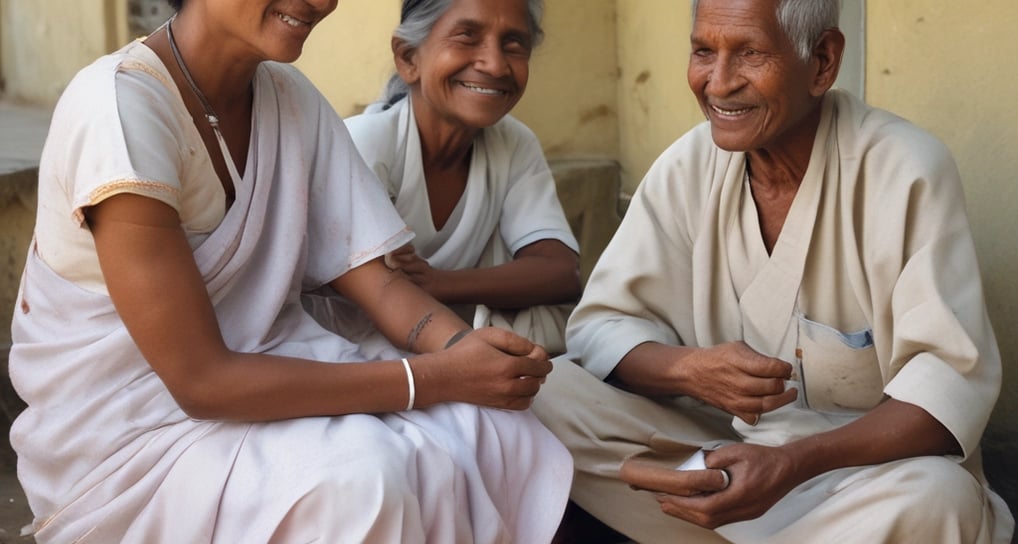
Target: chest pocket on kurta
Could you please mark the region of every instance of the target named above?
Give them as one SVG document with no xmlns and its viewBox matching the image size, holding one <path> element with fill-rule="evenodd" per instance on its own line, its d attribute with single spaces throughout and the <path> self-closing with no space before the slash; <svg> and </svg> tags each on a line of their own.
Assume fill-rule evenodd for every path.
<svg viewBox="0 0 1018 544">
<path fill-rule="evenodd" d="M 873 341 L 872 330 L 868 329 L 847 333 L 799 315 L 798 322 L 798 342 L 796 356 L 804 389 L 806 405 L 815 410 L 836 413 L 850 413 L 861 412 L 871 409 L 882 400 L 884 383 Z"/>
</svg>

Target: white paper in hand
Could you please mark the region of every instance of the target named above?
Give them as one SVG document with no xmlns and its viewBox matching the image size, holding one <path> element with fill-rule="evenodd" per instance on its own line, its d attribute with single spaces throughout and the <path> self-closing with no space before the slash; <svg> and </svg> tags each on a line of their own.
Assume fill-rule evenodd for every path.
<svg viewBox="0 0 1018 544">
<path fill-rule="evenodd" d="M 684 462 L 678 466 L 677 466 L 675 470 L 685 471 L 686 470 L 704 470 L 708 467 L 705 466 L 705 458 L 704 451 L 701 449 L 696 451 L 693 455 Z"/>
</svg>

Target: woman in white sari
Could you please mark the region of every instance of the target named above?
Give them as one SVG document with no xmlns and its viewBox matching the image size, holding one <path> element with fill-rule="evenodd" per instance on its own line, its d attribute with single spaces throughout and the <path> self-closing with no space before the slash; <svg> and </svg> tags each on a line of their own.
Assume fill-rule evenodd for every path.
<svg viewBox="0 0 1018 544">
<path fill-rule="evenodd" d="M 13 326 L 10 377 L 28 406 L 12 426 L 11 441 L 19 456 L 19 477 L 36 518 L 29 530 L 39 542 L 538 542 L 551 540 L 565 504 L 573 471 L 568 453 L 526 410 L 551 366 L 543 349 L 507 331 L 490 328 L 471 332 L 464 322 L 397 271 L 383 265 L 383 255 L 407 243 L 412 236 L 357 153 L 341 120 L 308 81 L 290 66 L 314 25 L 336 7 L 336 0 L 184 0 L 175 18 L 151 35 L 99 60 L 79 73 L 59 100 L 41 162 L 39 212 Z M 370 362 L 358 345 L 321 328 L 300 307 L 300 292 L 327 284 L 360 306 L 401 352 Z"/>
<path fill-rule="evenodd" d="M 554 181 L 538 140 L 528 128 L 508 114 L 523 95 L 528 81 L 530 53 L 542 37 L 540 22 L 542 7 L 540 0 L 489 2 L 474 0 L 405 0 L 392 45 L 397 74 L 392 77 L 381 102 L 346 122 L 359 151 L 384 184 L 402 217 L 416 235 L 413 242 L 392 253 L 386 263 L 405 272 L 412 280 L 477 327 L 495 325 L 520 333 L 556 354 L 565 350 L 563 331 L 568 314 L 579 295 L 578 246 L 558 201 Z M 354 330 L 362 320 L 341 301 L 310 297 L 304 303 L 323 324 L 357 337 L 366 345 L 384 346 L 384 340 L 369 330 Z"/>
</svg>

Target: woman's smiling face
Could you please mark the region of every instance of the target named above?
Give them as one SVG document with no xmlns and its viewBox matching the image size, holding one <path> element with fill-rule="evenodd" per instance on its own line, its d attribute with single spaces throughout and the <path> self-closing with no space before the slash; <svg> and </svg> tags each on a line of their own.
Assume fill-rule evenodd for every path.
<svg viewBox="0 0 1018 544">
<path fill-rule="evenodd" d="M 203 2 L 199 0 L 188 0 L 184 5 L 183 11 L 200 10 L 199 18 L 207 20 L 218 27 L 222 35 L 238 45 L 237 49 L 259 60 L 270 60 L 290 63 L 300 57 L 305 41 L 316 24 L 336 9 L 339 0 L 219 0 Z"/>
<path fill-rule="evenodd" d="M 397 61 L 401 76 L 410 86 L 417 118 L 469 129 L 481 129 L 495 124 L 513 109 L 524 93 L 529 75 L 529 62 L 533 45 L 533 38 L 529 29 L 526 0 L 453 0 L 447 11 L 438 19 L 424 43 L 415 50 L 406 52 L 405 62 Z"/>
</svg>

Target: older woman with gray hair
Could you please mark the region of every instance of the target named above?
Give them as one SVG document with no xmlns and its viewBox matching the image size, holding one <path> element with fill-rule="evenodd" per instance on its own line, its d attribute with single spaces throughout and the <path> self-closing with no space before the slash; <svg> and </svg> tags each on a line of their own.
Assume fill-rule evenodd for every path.
<svg viewBox="0 0 1018 544">
<path fill-rule="evenodd" d="M 564 323 L 580 291 L 577 244 L 557 197 L 555 185 L 539 141 L 525 125 L 508 115 L 522 97 L 528 83 L 530 55 L 541 39 L 541 0 L 479 1 L 475 0 L 404 0 L 400 23 L 392 35 L 392 48 L 396 70 L 379 103 L 346 121 L 356 146 L 380 179 L 415 236 L 411 243 L 388 255 L 386 261 L 477 328 L 492 325 L 511 330 L 545 347 L 550 354 L 564 352 Z M 309 296 L 304 303 L 326 326 L 358 337 L 362 345 L 384 348 L 385 340 L 340 300 Z"/>
<path fill-rule="evenodd" d="M 986 310 L 958 171 L 948 150 L 929 133 L 833 87 L 846 39 L 837 28 L 838 0 L 698 0 L 695 9 L 687 80 L 707 119 L 664 151 L 642 182 L 620 228 L 598 262 L 567 328 L 568 352 L 576 361 L 558 360 L 533 410 L 573 452 L 577 470 L 572 499 L 593 515 L 638 542 L 767 543 L 854 542 L 1009 543 L 1015 524 L 1007 507 L 987 483 L 980 465 L 979 441 L 1000 389 L 1001 361 Z"/>
</svg>

